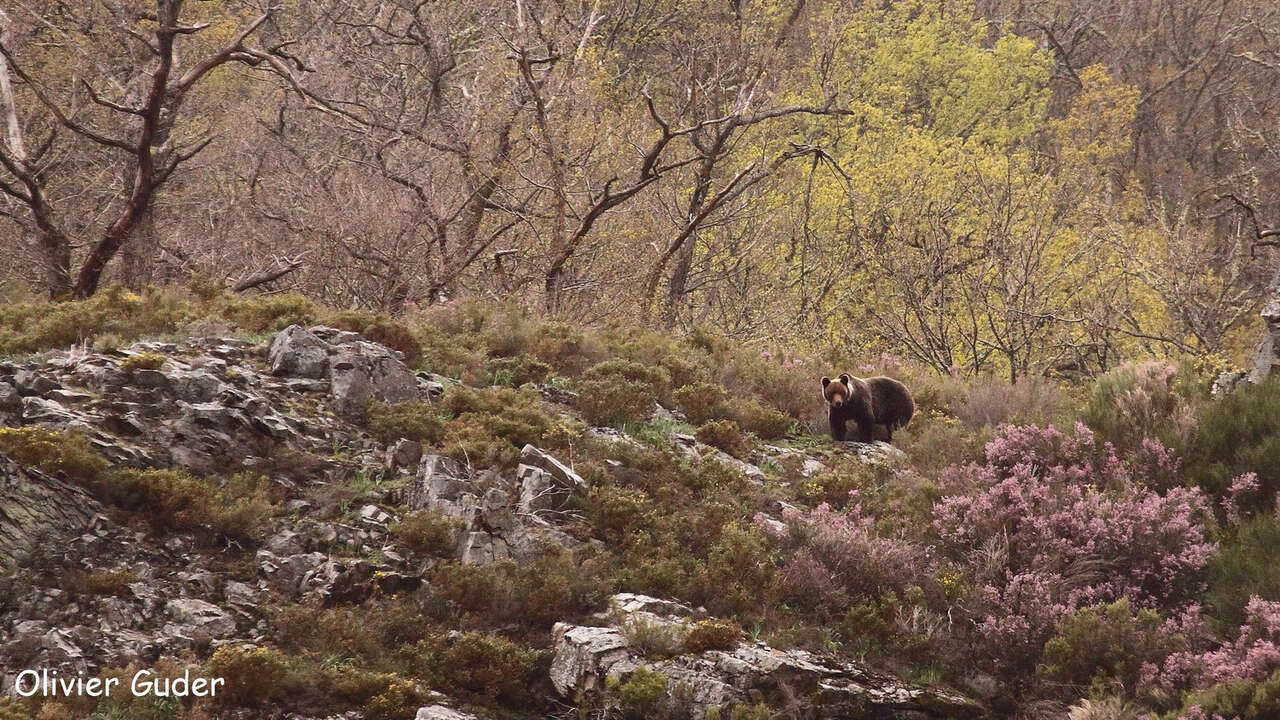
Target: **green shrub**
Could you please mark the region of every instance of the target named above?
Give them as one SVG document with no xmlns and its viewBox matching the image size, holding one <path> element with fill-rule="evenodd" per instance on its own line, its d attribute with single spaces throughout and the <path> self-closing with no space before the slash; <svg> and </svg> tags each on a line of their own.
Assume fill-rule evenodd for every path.
<svg viewBox="0 0 1280 720">
<path fill-rule="evenodd" d="M 277 650 L 265 647 L 253 648 L 230 645 L 224 645 L 216 650 L 208 662 L 209 677 L 223 678 L 225 682 L 220 688 L 214 702 L 222 706 L 241 707 L 259 706 L 283 697 L 287 689 L 286 682 L 289 672 L 285 657 Z"/>
<path fill-rule="evenodd" d="M 31 467 L 47 474 L 66 477 L 91 489 L 96 486 L 108 467 L 107 462 L 93 451 L 87 439 L 80 435 L 72 433 L 63 433 L 40 427 L 31 426 L 18 428 L 0 428 L 0 451 L 19 464 Z"/>
<path fill-rule="evenodd" d="M 669 372 L 663 368 L 650 366 L 637 362 L 615 358 L 600 363 L 582 372 L 582 381 L 600 381 L 618 383 L 622 385 L 642 385 L 649 388 L 659 401 L 665 401 L 671 391 L 671 378 Z"/>
<path fill-rule="evenodd" d="M 142 352 L 125 358 L 120 364 L 120 369 L 125 373 L 130 376 L 137 370 L 161 370 L 168 359 L 164 356 L 159 354 L 147 352 Z"/>
<path fill-rule="evenodd" d="M 488 364 L 487 375 L 489 379 L 489 384 L 518 387 L 528 383 L 543 383 L 553 369 L 549 364 L 524 354 L 513 357 L 504 357 L 491 360 Z"/>
<path fill-rule="evenodd" d="M 1198 717 L 1208 717 L 1239 718 L 1243 720 L 1264 720 L 1280 716 L 1280 668 L 1263 681 L 1235 680 L 1222 683 L 1204 691 L 1190 694 L 1183 702 L 1182 714 L 1186 714 L 1197 705 L 1203 711 Z M 1180 713 L 1172 713 L 1169 717 L 1178 717 Z"/>
<path fill-rule="evenodd" d="M 144 470 L 126 469 L 112 473 L 98 484 L 95 490 L 100 499 L 128 511 L 157 531 L 195 532 L 206 543 L 233 542 L 255 546 L 268 530 L 268 521 L 274 509 L 267 497 L 264 479 L 254 476 L 236 476 L 220 489 L 206 480 L 197 479 L 179 470 Z"/>
<path fill-rule="evenodd" d="M 696 429 L 695 436 L 698 441 L 717 448 L 736 458 L 745 459 L 749 457 L 754 449 L 753 439 L 743 434 L 736 422 L 729 420 L 721 420 L 706 423 Z"/>
<path fill-rule="evenodd" d="M 663 659 L 678 655 L 683 649 L 685 631 L 680 625 L 662 620 L 652 620 L 642 615 L 633 615 L 625 618 L 619 628 L 628 646 L 638 654 L 644 657 L 654 659 Z"/>
<path fill-rule="evenodd" d="M 670 714 L 665 706 L 667 698 L 667 677 L 659 672 L 651 671 L 644 667 L 638 667 L 626 681 L 619 684 L 616 689 L 620 709 L 624 718 L 631 720 L 646 720 L 666 717 Z"/>
<path fill-rule="evenodd" d="M 391 532 L 398 542 L 413 551 L 436 557 L 451 557 L 456 553 L 458 545 L 457 537 L 462 525 L 461 521 L 446 516 L 434 509 L 424 509 L 407 514 L 403 519 L 391 528 Z"/>
<path fill-rule="evenodd" d="M 309 298 L 298 294 L 279 294 L 250 297 L 234 296 L 223 296 L 218 313 L 239 328 L 255 333 L 274 332 L 294 324 L 306 327 L 316 324 L 324 311 Z"/>
<path fill-rule="evenodd" d="M 1131 688 L 1136 687 L 1143 664 L 1157 664 L 1172 652 L 1182 649 L 1173 638 L 1161 632 L 1162 619 L 1156 611 L 1143 609 L 1135 613 L 1126 598 L 1110 604 L 1084 608 L 1068 616 L 1061 622 L 1057 635 L 1046 643 L 1038 673 L 1042 679 L 1082 687 L 1091 685 L 1101 690 L 1115 683 Z"/>
<path fill-rule="evenodd" d="M 1256 472 L 1259 486 L 1253 502 L 1242 508 L 1246 513 L 1264 511 L 1273 508 L 1276 495 L 1280 490 L 1280 377 L 1274 376 L 1259 384 L 1242 386 L 1235 391 L 1206 405 L 1200 415 L 1191 439 L 1180 448 L 1187 478 L 1217 498 L 1224 497 L 1234 477 L 1249 472 Z"/>
<path fill-rule="evenodd" d="M 755 400 L 747 397 L 734 397 L 728 401 L 727 413 L 729 418 L 735 421 L 743 430 L 763 439 L 770 440 L 784 437 L 792 427 L 794 421 L 790 416 L 774 408 L 766 406 Z"/>
<path fill-rule="evenodd" d="M 1244 521 L 1235 529 L 1235 533 L 1223 542 L 1208 568 L 1209 580 L 1205 603 L 1222 631 L 1234 631 L 1246 622 L 1245 606 L 1251 596 L 1271 601 L 1280 601 L 1280 564 L 1274 560 L 1280 556 L 1280 520 L 1273 515 L 1261 515 Z"/>
<path fill-rule="evenodd" d="M 369 433 L 384 443 L 389 444 L 403 438 L 427 445 L 438 443 L 444 436 L 444 425 L 439 418 L 433 405 L 427 402 L 409 401 L 391 404 L 374 401 L 367 407 L 365 420 Z"/>
<path fill-rule="evenodd" d="M 1138 449 L 1146 438 L 1159 439 L 1168 444 L 1177 444 L 1191 432 L 1192 416 L 1189 406 L 1175 391 L 1177 369 L 1165 363 L 1153 360 L 1137 364 L 1125 363 L 1097 379 L 1082 412 L 1083 421 L 1123 452 Z"/>
<path fill-rule="evenodd" d="M 674 391 L 673 396 L 676 405 L 685 415 L 690 423 L 699 425 L 716 418 L 723 417 L 726 410 L 724 404 L 728 398 L 728 393 L 718 384 L 706 382 L 701 382 L 690 385 L 685 385 Z"/>
<path fill-rule="evenodd" d="M 478 468 L 499 467 L 513 467 L 524 444 L 534 444 L 545 449 L 561 448 L 580 437 L 581 431 L 577 426 L 564 422 L 559 416 L 549 412 L 538 394 L 532 391 L 498 387 L 479 389 L 458 386 L 446 394 L 442 402 L 443 409 L 455 417 L 445 425 L 443 444 L 447 455 Z"/>
<path fill-rule="evenodd" d="M 618 427 L 625 424 L 642 422 L 654 413 L 657 396 L 648 384 L 616 380 L 591 380 L 579 381 L 575 386 L 578 396 L 574 401 L 574 405 L 589 425 Z"/>
<path fill-rule="evenodd" d="M 594 556 L 579 557 L 564 548 L 546 547 L 530 560 L 520 563 L 505 561 L 479 566 L 450 563 L 433 568 L 430 578 L 432 591 L 445 601 L 449 609 L 446 619 L 459 621 L 463 624 L 487 627 L 518 625 L 531 631 L 545 632 L 557 621 L 582 616 L 603 608 L 613 589 L 607 558 Z"/>
<path fill-rule="evenodd" d="M 384 690 L 371 698 L 363 706 L 364 717 L 368 720 L 412 720 L 416 715 L 416 711 L 425 701 L 427 696 L 411 682 L 397 679 L 390 682 Z"/>
<path fill-rule="evenodd" d="M 145 336 L 174 332 L 195 316 L 189 304 L 177 294 L 153 291 L 138 295 L 117 287 L 110 287 L 83 301 L 22 303 L 0 306 L 0 355 L 27 353 L 67 347 L 97 338 L 110 336 L 126 343 Z"/>
<path fill-rule="evenodd" d="M 694 653 L 701 653 L 708 650 L 730 650 L 737 646 L 742 633 L 741 626 L 731 621 L 716 619 L 701 620 L 691 628 L 684 638 L 683 645 L 685 652 Z"/>
<path fill-rule="evenodd" d="M 477 632 L 466 632 L 451 640 L 428 641 L 420 644 L 418 662 L 424 677 L 428 679 L 434 688 L 451 696 L 489 705 L 499 704 L 509 707 L 520 707 L 531 701 L 533 696 L 533 676 L 538 659 L 537 651 L 523 647 L 501 637 Z"/>
</svg>

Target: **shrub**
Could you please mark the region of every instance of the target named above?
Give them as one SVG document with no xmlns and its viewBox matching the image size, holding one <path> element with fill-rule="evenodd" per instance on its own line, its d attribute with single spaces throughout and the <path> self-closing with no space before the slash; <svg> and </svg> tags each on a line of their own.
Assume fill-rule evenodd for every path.
<svg viewBox="0 0 1280 720">
<path fill-rule="evenodd" d="M 726 409 L 724 405 L 728 398 L 728 393 L 718 384 L 706 382 L 699 382 L 694 384 L 682 386 L 673 392 L 673 397 L 676 405 L 685 415 L 690 423 L 697 425 L 707 422 L 715 418 L 724 416 Z"/>
<path fill-rule="evenodd" d="M 1246 511 L 1261 512 L 1273 508 L 1276 496 L 1280 489 L 1280 377 L 1274 376 L 1259 384 L 1243 387 L 1207 405 L 1199 417 L 1194 434 L 1183 446 L 1181 456 L 1186 459 L 1186 477 L 1215 497 L 1225 497 L 1233 479 L 1245 473 L 1257 473 L 1258 489 L 1253 503 L 1244 507 Z"/>
<path fill-rule="evenodd" d="M 659 401 L 666 402 L 671 390 L 671 376 L 665 369 L 631 361 L 615 358 L 595 365 L 583 372 L 581 377 L 582 381 L 594 381 L 618 383 L 624 385 L 638 385 L 647 387 Z"/>
<path fill-rule="evenodd" d="M 1122 461 L 1109 449 L 1097 451 L 1092 433 L 1079 424 L 1071 436 L 1052 428 L 1006 426 L 986 448 L 986 462 L 949 468 L 940 479 L 945 496 L 934 506 L 934 524 L 944 548 L 958 561 L 969 564 L 980 584 L 986 616 L 979 623 L 989 654 L 1011 670 L 1026 668 L 1062 618 L 1081 607 L 1127 598 L 1137 606 L 1179 607 L 1201 589 L 1203 572 L 1216 547 L 1205 535 L 1208 505 L 1201 492 L 1177 487 L 1160 496 L 1146 482 L 1152 471 Z"/>
<path fill-rule="evenodd" d="M 51 303 L 45 302 L 10 304 L 0 307 L 0 355 L 36 352 L 54 348 L 67 347 L 105 336 L 113 336 L 122 342 L 128 342 L 144 336 L 172 332 L 193 317 L 188 304 L 176 294 L 152 291 L 139 295 L 111 286 L 85 301 Z"/>
<path fill-rule="evenodd" d="M 1219 718 L 1239 718 L 1243 720 L 1261 720 L 1280 716 L 1280 670 L 1277 670 L 1261 682 L 1239 679 L 1226 681 L 1201 692 L 1190 694 L 1184 701 L 1178 720 L 1215 720 Z"/>
<path fill-rule="evenodd" d="M 385 443 L 389 444 L 403 438 L 428 445 L 438 443 L 444 436 L 444 426 L 437 415 L 434 406 L 429 403 L 410 401 L 391 404 L 374 401 L 367 407 L 365 419 L 370 434 Z"/>
<path fill-rule="evenodd" d="M 705 423 L 696 430 L 695 436 L 698 441 L 717 448 L 736 458 L 743 459 L 748 458 L 754 449 L 753 441 L 742 433 L 737 424 L 731 420 L 721 420 Z"/>
<path fill-rule="evenodd" d="M 651 671 L 644 667 L 639 667 L 623 682 L 618 685 L 617 690 L 619 706 L 623 716 L 629 720 L 646 720 L 664 717 L 668 714 L 664 707 L 667 696 L 667 677 L 659 672 Z"/>
<path fill-rule="evenodd" d="M 416 715 L 417 708 L 426 701 L 426 694 L 419 690 L 413 682 L 397 679 L 390 682 L 384 690 L 368 700 L 363 707 L 364 717 L 368 720 L 412 720 Z"/>
<path fill-rule="evenodd" d="M 882 537 L 875 532 L 872 520 L 862 515 L 858 506 L 839 514 L 823 503 L 810 512 L 790 511 L 783 516 L 787 529 L 784 540 L 785 558 L 779 577 L 784 598 L 799 607 L 830 608 L 849 606 L 860 601 L 874 601 L 891 592 L 901 593 L 910 585 L 921 584 L 929 574 L 929 558 L 926 550 L 906 540 Z"/>
<path fill-rule="evenodd" d="M 1263 681 L 1280 669 L 1280 603 L 1253 598 L 1246 605 L 1246 623 L 1241 626 L 1235 639 L 1207 651 L 1190 650 L 1173 654 L 1166 660 L 1161 672 L 1162 684 L 1200 689 L 1237 680 Z"/>
<path fill-rule="evenodd" d="M 289 672 L 285 657 L 275 649 L 263 647 L 254 648 L 230 645 L 224 645 L 216 650 L 208 662 L 208 676 L 225 679 L 225 684 L 221 686 L 215 700 L 220 705 L 236 707 L 258 706 L 282 698 L 287 690 L 286 682 Z"/>
<path fill-rule="evenodd" d="M 730 621 L 714 619 L 700 621 L 690 628 L 683 641 L 683 648 L 686 653 L 700 653 L 710 650 L 730 650 L 737 646 L 742 633 L 741 626 Z"/>
<path fill-rule="evenodd" d="M 1178 441 L 1188 436 L 1194 422 L 1190 407 L 1175 391 L 1176 368 L 1155 360 L 1136 364 L 1126 363 L 1096 380 L 1083 412 L 1085 423 L 1123 451 L 1139 448 L 1144 440 L 1158 438 L 1165 442 Z"/>
<path fill-rule="evenodd" d="M 997 426 L 1008 423 L 1031 423 L 1049 421 L 1062 403 L 1061 395 L 1056 386 L 1040 378 L 1024 378 L 1014 384 L 998 378 L 989 377 L 970 382 L 965 389 L 963 398 L 954 408 L 954 415 L 971 427 Z"/>
<path fill-rule="evenodd" d="M 237 326 L 254 333 L 274 332 L 294 324 L 305 327 L 315 325 L 322 313 L 321 308 L 308 298 L 298 294 L 278 294 L 251 297 L 233 296 L 224 296 L 221 302 L 220 314 Z"/>
<path fill-rule="evenodd" d="M 398 542 L 413 551 L 441 558 L 451 557 L 456 553 L 458 545 L 458 535 L 462 525 L 461 521 L 446 516 L 434 509 L 424 509 L 407 514 L 402 520 L 391 528 L 391 532 Z"/>
<path fill-rule="evenodd" d="M 767 440 L 777 439 L 785 436 L 793 424 L 793 419 L 784 413 L 748 397 L 734 397 L 728 401 L 727 416 L 733 420 L 745 431 Z"/>
<path fill-rule="evenodd" d="M 359 333 L 368 340 L 378 343 L 402 353 L 406 364 L 410 367 L 417 367 L 422 360 L 422 345 L 408 327 L 385 316 L 359 311 L 348 310 L 324 315 L 320 318 L 321 322 L 343 330 Z"/>
<path fill-rule="evenodd" d="M 449 695 L 486 704 L 501 704 L 510 707 L 519 707 L 531 699 L 532 677 L 538 657 L 537 653 L 498 636 L 467 631 L 450 641 L 429 641 L 419 645 L 419 661 L 423 674 L 436 689 Z"/>
<path fill-rule="evenodd" d="M 605 426 L 618 427 L 628 423 L 637 423 L 649 418 L 655 411 L 657 396 L 648 384 L 623 380 L 581 380 L 575 386 L 578 396 L 574 401 L 574 406 L 588 423 L 594 426 Z"/>
<path fill-rule="evenodd" d="M 84 591 L 92 595 L 124 597 L 129 591 L 128 586 L 139 579 L 135 574 L 125 569 L 95 571 L 85 576 L 82 585 Z"/>
<path fill-rule="evenodd" d="M 125 358 L 120 364 L 120 369 L 125 373 L 131 376 L 136 370 L 160 370 L 168 359 L 164 356 L 159 354 L 147 352 L 142 352 Z"/>
<path fill-rule="evenodd" d="M 548 411 L 537 392 L 499 387 L 476 389 L 463 386 L 451 389 L 442 400 L 442 408 L 456 417 L 445 425 L 443 443 L 446 453 L 458 460 L 478 468 L 497 467 L 513 467 L 521 449 L 527 443 L 546 448 L 564 447 L 580 434 L 577 426 L 569 425 Z"/>
<path fill-rule="evenodd" d="M 578 557 L 568 550 L 548 546 L 526 562 L 502 561 L 481 567 L 449 563 L 438 567 L 431 573 L 431 587 L 447 605 L 451 616 L 476 626 L 504 626 L 517 625 L 534 631 L 546 631 L 557 621 L 580 616 L 602 609 L 612 590 L 611 579 L 604 558 L 592 556 Z"/>
<path fill-rule="evenodd" d="M 206 543 L 235 542 L 253 545 L 260 541 L 267 530 L 267 522 L 273 511 L 262 484 L 265 480 L 252 476 L 238 476 L 221 489 L 178 470 L 139 470 L 127 469 L 114 472 L 97 486 L 96 493 L 106 502 L 130 511 L 157 531 L 197 532 Z"/>
<path fill-rule="evenodd" d="M 1161 662 L 1172 653 L 1185 647 L 1185 640 L 1170 632 L 1157 612 L 1147 609 L 1134 611 L 1126 597 L 1110 604 L 1083 608 L 1063 619 L 1056 635 L 1045 644 L 1041 664 L 1036 672 L 1041 678 L 1052 682 L 1105 689 L 1115 684 L 1132 690 L 1138 687 L 1145 666 L 1152 666 Z"/>
<path fill-rule="evenodd" d="M 93 451 L 87 439 L 78 434 L 57 432 L 41 427 L 30 426 L 18 428 L 0 428 L 0 451 L 19 464 L 34 468 L 47 474 L 66 477 L 92 489 L 107 470 L 107 462 Z"/>
<path fill-rule="evenodd" d="M 487 375 L 489 384 L 518 387 L 528 383 L 540 383 L 544 382 L 553 369 L 550 365 L 527 355 L 519 355 L 514 357 L 504 357 L 491 360 L 488 364 Z"/>
<path fill-rule="evenodd" d="M 1280 556 L 1280 521 L 1273 515 L 1263 515 L 1245 521 L 1235 529 L 1234 535 L 1223 542 L 1219 553 L 1214 557 L 1209 566 L 1209 580 L 1206 600 L 1209 611 L 1225 630 L 1237 628 L 1246 622 L 1245 608 L 1250 598 L 1256 596 L 1268 600 L 1280 600 L 1280 564 L 1274 560 Z"/>
</svg>

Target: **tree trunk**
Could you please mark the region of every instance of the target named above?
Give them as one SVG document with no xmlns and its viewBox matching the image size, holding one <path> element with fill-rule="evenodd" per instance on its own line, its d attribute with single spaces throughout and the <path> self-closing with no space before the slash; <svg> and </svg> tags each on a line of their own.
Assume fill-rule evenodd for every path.
<svg viewBox="0 0 1280 720">
<path fill-rule="evenodd" d="M 154 282 L 155 260 L 158 242 L 152 208 L 148 207 L 144 211 L 130 239 L 121 247 L 122 263 L 121 267 L 123 284 L 129 289 L 139 293 Z"/>
<path fill-rule="evenodd" d="M 90 525 L 94 517 L 102 512 L 102 507 L 82 489 L 70 483 L 22 466 L 0 453 L 0 567 L 11 567 L 21 562 L 42 544 L 58 543 L 59 539 L 80 534 Z"/>
<path fill-rule="evenodd" d="M 696 239 L 696 233 L 685 241 L 679 250 L 670 276 L 662 318 L 663 327 L 668 330 L 674 328 L 678 319 L 680 310 L 683 306 L 688 284 L 688 279 L 695 253 Z"/>
</svg>

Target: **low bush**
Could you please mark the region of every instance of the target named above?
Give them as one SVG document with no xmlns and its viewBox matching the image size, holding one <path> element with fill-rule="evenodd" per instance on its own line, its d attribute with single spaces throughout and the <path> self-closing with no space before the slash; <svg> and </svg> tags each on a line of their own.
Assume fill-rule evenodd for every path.
<svg viewBox="0 0 1280 720">
<path fill-rule="evenodd" d="M 534 673 L 539 660 L 538 653 L 498 636 L 475 632 L 466 632 L 452 639 L 442 638 L 418 644 L 414 669 L 436 689 L 452 697 L 487 705 L 499 705 L 514 708 L 526 705 L 532 700 L 535 686 Z"/>
<path fill-rule="evenodd" d="M 787 414 L 747 397 L 733 397 L 727 403 L 727 417 L 733 420 L 745 431 L 765 440 L 772 440 L 784 437 L 794 424 L 794 420 Z"/>
<path fill-rule="evenodd" d="M 1274 376 L 1261 383 L 1242 388 L 1206 405 L 1199 416 L 1194 435 L 1179 448 L 1188 479 L 1216 498 L 1226 497 L 1234 478 L 1249 472 L 1256 473 L 1258 487 L 1253 501 L 1242 509 L 1247 512 L 1265 512 L 1275 507 L 1275 499 L 1280 490 L 1280 377 Z"/>
<path fill-rule="evenodd" d="M 1187 401 L 1175 392 L 1176 367 L 1153 360 L 1136 364 L 1126 363 L 1097 379 L 1082 412 L 1083 421 L 1124 453 L 1140 447 L 1147 439 L 1159 439 L 1166 443 L 1179 443 L 1191 434 L 1194 423 L 1193 413 Z"/>
<path fill-rule="evenodd" d="M 486 372 L 488 384 L 515 387 L 519 387 L 527 383 L 541 383 L 545 381 L 552 370 L 551 365 L 524 354 L 513 357 L 501 357 L 489 361 Z"/>
<path fill-rule="evenodd" d="M 283 698 L 288 690 L 289 667 L 285 658 L 279 651 L 271 648 L 224 645 L 216 650 L 208 662 L 209 677 L 223 678 L 225 682 L 220 688 L 215 700 L 218 705 L 229 707 L 256 707 Z"/>
<path fill-rule="evenodd" d="M 54 476 L 63 476 L 92 490 L 96 487 L 108 468 L 107 461 L 95 453 L 85 437 L 74 433 L 63 433 L 36 426 L 15 428 L 0 428 L 0 451 L 16 462 Z"/>
<path fill-rule="evenodd" d="M 698 441 L 719 449 L 736 458 L 743 459 L 749 458 L 754 449 L 754 439 L 745 435 L 733 420 L 721 420 L 708 422 L 696 429 L 695 436 Z"/>
<path fill-rule="evenodd" d="M 399 543 L 413 551 L 435 557 L 445 558 L 452 557 L 458 550 L 458 535 L 462 527 L 461 521 L 446 516 L 436 510 L 424 509 L 407 514 L 389 530 Z"/>
<path fill-rule="evenodd" d="M 683 412 L 690 423 L 700 425 L 713 419 L 725 417 L 726 409 L 725 404 L 728 398 L 728 393 L 723 387 L 714 383 L 701 382 L 690 385 L 681 386 L 673 392 L 673 397 L 677 408 Z"/>
<path fill-rule="evenodd" d="M 193 532 L 207 544 L 234 543 L 246 546 L 255 546 L 269 529 L 267 522 L 274 511 L 264 478 L 250 475 L 233 476 L 221 487 L 176 470 L 142 470 L 126 469 L 112 473 L 94 489 L 101 500 L 127 511 L 158 532 Z"/>
<path fill-rule="evenodd" d="M 1245 608 L 1250 598 L 1258 597 L 1264 600 L 1280 601 L 1280 564 L 1274 560 L 1280 556 L 1280 520 L 1274 515 L 1263 515 L 1243 521 L 1222 544 L 1219 552 L 1208 565 L 1209 580 L 1206 598 L 1207 609 L 1223 631 L 1232 631 L 1246 622 Z"/>
<path fill-rule="evenodd" d="M 683 641 L 684 652 L 699 653 L 710 650 L 729 650 L 735 648 L 738 644 L 742 634 L 742 628 L 736 623 L 729 621 L 714 619 L 700 621 L 690 628 Z"/>
<path fill-rule="evenodd" d="M 365 423 L 371 435 L 388 445 L 400 439 L 408 439 L 427 445 L 438 443 L 444 437 L 444 425 L 438 417 L 435 407 L 429 402 L 411 401 L 390 404 L 374 401 L 366 408 Z"/>
<path fill-rule="evenodd" d="M 168 359 L 164 356 L 159 354 L 147 352 L 142 352 L 125 358 L 120 364 L 120 369 L 126 374 L 132 376 L 135 371 L 140 370 L 161 370 Z"/>
<path fill-rule="evenodd" d="M 668 681 L 664 674 L 641 667 L 635 670 L 626 681 L 615 685 L 620 712 L 625 720 L 659 720 L 669 716 L 667 687 Z"/>
<path fill-rule="evenodd" d="M 1056 635 L 1044 645 L 1042 661 L 1037 670 L 1039 677 L 1051 683 L 1077 687 L 1092 687 L 1100 691 L 1115 687 L 1128 688 L 1130 693 L 1139 688 L 1145 670 L 1161 663 L 1172 653 L 1185 649 L 1186 640 L 1170 630 L 1158 613 L 1149 609 L 1135 610 L 1126 597 L 1113 603 L 1083 608 L 1063 618 Z"/>
</svg>

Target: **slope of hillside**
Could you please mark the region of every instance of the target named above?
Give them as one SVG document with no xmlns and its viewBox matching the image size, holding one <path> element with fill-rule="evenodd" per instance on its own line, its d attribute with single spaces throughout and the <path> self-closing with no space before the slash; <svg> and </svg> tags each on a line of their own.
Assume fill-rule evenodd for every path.
<svg viewBox="0 0 1280 720">
<path fill-rule="evenodd" d="M 591 329 L 540 320 L 510 309 L 459 308 L 405 324 L 326 311 L 297 300 L 174 302 L 121 298 L 97 301 L 97 349 L 43 350 L 35 313 L 10 323 L 0 339 L 27 338 L 29 353 L 0 364 L 0 668 L 10 694 L 26 669 L 122 680 L 112 697 L 29 697 L 0 701 L 0 717 L 131 718 L 802 717 L 1052 717 L 1196 716 L 1197 710 L 1267 718 L 1280 664 L 1265 650 L 1277 641 L 1280 579 L 1264 558 L 1276 546 L 1274 442 L 1280 393 L 1271 385 L 1245 386 L 1218 400 L 1204 395 L 1193 371 L 1151 363 L 1118 369 L 1079 395 L 1044 384 L 962 383 L 879 361 L 914 388 L 921 413 L 894 446 L 831 443 L 824 435 L 816 359 L 779 356 L 699 335 L 679 341 L 632 328 Z M 137 672 L 224 679 L 217 696 L 180 698 L 126 693 Z M 170 339 L 135 342 L 115 302 L 148 327 Z"/>
</svg>

